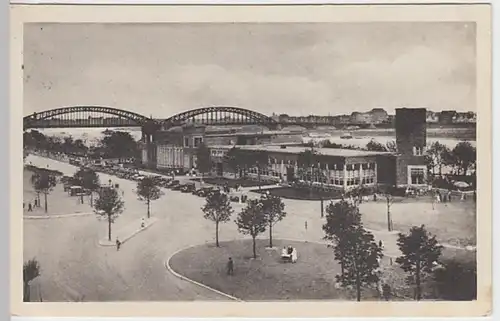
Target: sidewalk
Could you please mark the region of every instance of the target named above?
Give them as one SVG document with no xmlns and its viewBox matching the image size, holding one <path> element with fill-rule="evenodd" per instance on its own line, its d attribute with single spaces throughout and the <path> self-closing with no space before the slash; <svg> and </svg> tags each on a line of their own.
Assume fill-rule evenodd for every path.
<svg viewBox="0 0 500 321">
<path fill-rule="evenodd" d="M 107 237 L 107 236 L 99 241 L 99 245 L 104 246 L 116 246 L 116 238 L 123 244 L 135 236 L 144 231 L 158 221 L 157 217 L 152 217 L 149 219 L 145 219 L 145 226 L 141 229 L 141 219 L 136 220 L 121 229 L 117 231 L 112 231 L 112 239 L 110 242 Z"/>
<path fill-rule="evenodd" d="M 83 213 L 73 213 L 67 214 L 47 215 L 32 215 L 34 216 L 27 215 L 23 215 L 23 219 L 49 219 L 64 218 L 75 217 L 84 216 L 88 216 L 96 213 L 92 212 L 85 212 Z"/>
</svg>

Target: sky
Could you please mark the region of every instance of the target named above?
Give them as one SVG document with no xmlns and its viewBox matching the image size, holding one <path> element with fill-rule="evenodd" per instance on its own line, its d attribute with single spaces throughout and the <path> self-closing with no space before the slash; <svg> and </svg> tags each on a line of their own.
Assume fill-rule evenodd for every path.
<svg viewBox="0 0 500 321">
<path fill-rule="evenodd" d="M 206 106 L 236 106 L 264 113 L 285 113 L 296 116 L 349 114 L 354 111 L 367 111 L 373 108 L 383 108 L 391 113 L 398 107 L 425 108 L 435 111 L 447 110 L 476 111 L 476 84 L 475 23 L 453 22 L 382 22 L 378 23 L 252 23 L 92 24 L 29 24 L 24 26 L 24 114 L 68 106 L 91 105 L 108 106 L 132 111 L 157 118 L 167 118 L 177 113 Z"/>
</svg>

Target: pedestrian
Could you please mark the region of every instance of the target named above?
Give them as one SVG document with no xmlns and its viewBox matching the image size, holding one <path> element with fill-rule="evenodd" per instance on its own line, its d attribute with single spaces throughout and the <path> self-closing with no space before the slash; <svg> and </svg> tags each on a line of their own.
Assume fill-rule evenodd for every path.
<svg viewBox="0 0 500 321">
<path fill-rule="evenodd" d="M 382 248 L 383 246 L 383 244 L 381 240 L 379 240 L 379 247 Z"/>
<path fill-rule="evenodd" d="M 305 222 L 305 228 L 306 232 L 308 228 L 308 224 L 306 220 Z"/>
<path fill-rule="evenodd" d="M 28 205 L 28 212 L 32 212 L 32 205 L 30 202 Z"/>
<path fill-rule="evenodd" d="M 145 226 L 145 220 L 143 217 L 141 220 L 141 228 L 144 228 Z"/>
<path fill-rule="evenodd" d="M 38 202 L 36 198 L 34 201 L 34 207 L 38 207 Z"/>
<path fill-rule="evenodd" d="M 227 274 L 229 275 L 233 275 L 234 271 L 234 263 L 231 257 L 230 257 L 227 263 Z"/>
<path fill-rule="evenodd" d="M 119 251 L 121 246 L 121 242 L 119 240 L 117 236 L 116 241 L 116 245 L 117 251 Z"/>
</svg>

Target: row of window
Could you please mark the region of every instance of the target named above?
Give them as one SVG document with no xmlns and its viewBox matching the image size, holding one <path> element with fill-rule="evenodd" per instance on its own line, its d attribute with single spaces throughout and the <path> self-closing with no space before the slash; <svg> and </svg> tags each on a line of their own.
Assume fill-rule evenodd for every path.
<svg viewBox="0 0 500 321">
<path fill-rule="evenodd" d="M 201 136 L 197 137 L 194 137 L 193 140 L 193 146 L 196 147 L 200 146 L 203 142 L 203 137 Z M 190 147 L 190 138 L 192 137 L 184 137 L 184 147 Z"/>
</svg>

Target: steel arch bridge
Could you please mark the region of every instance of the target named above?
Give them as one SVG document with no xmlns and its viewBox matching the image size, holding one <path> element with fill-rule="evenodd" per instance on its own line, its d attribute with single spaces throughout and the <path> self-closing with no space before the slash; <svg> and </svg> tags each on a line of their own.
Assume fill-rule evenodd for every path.
<svg viewBox="0 0 500 321">
<path fill-rule="evenodd" d="M 243 108 L 235 107 L 218 106 L 216 107 L 205 107 L 191 110 L 177 114 L 167 119 L 163 120 L 162 127 L 167 128 L 184 124 L 218 125 L 262 125 L 271 129 L 274 129 L 278 127 L 279 123 L 273 119 L 263 114 Z"/>
<path fill-rule="evenodd" d="M 98 106 L 74 106 L 70 107 L 63 107 L 32 114 L 23 118 L 23 129 L 36 128 L 61 128 L 90 127 L 141 127 L 152 121 L 151 119 L 139 114 L 132 112 L 110 107 Z"/>
<path fill-rule="evenodd" d="M 153 119 L 137 113 L 110 107 L 100 106 L 73 106 L 53 109 L 37 113 L 35 113 L 23 118 L 23 129 L 38 128 L 86 128 L 109 127 L 141 127 L 148 131 L 155 131 L 161 128 L 165 129 L 186 124 L 215 125 L 261 125 L 273 129 L 277 128 L 279 124 L 273 119 L 263 114 L 246 109 L 235 107 L 206 107 L 195 109 L 180 113 L 166 119 Z"/>
</svg>

